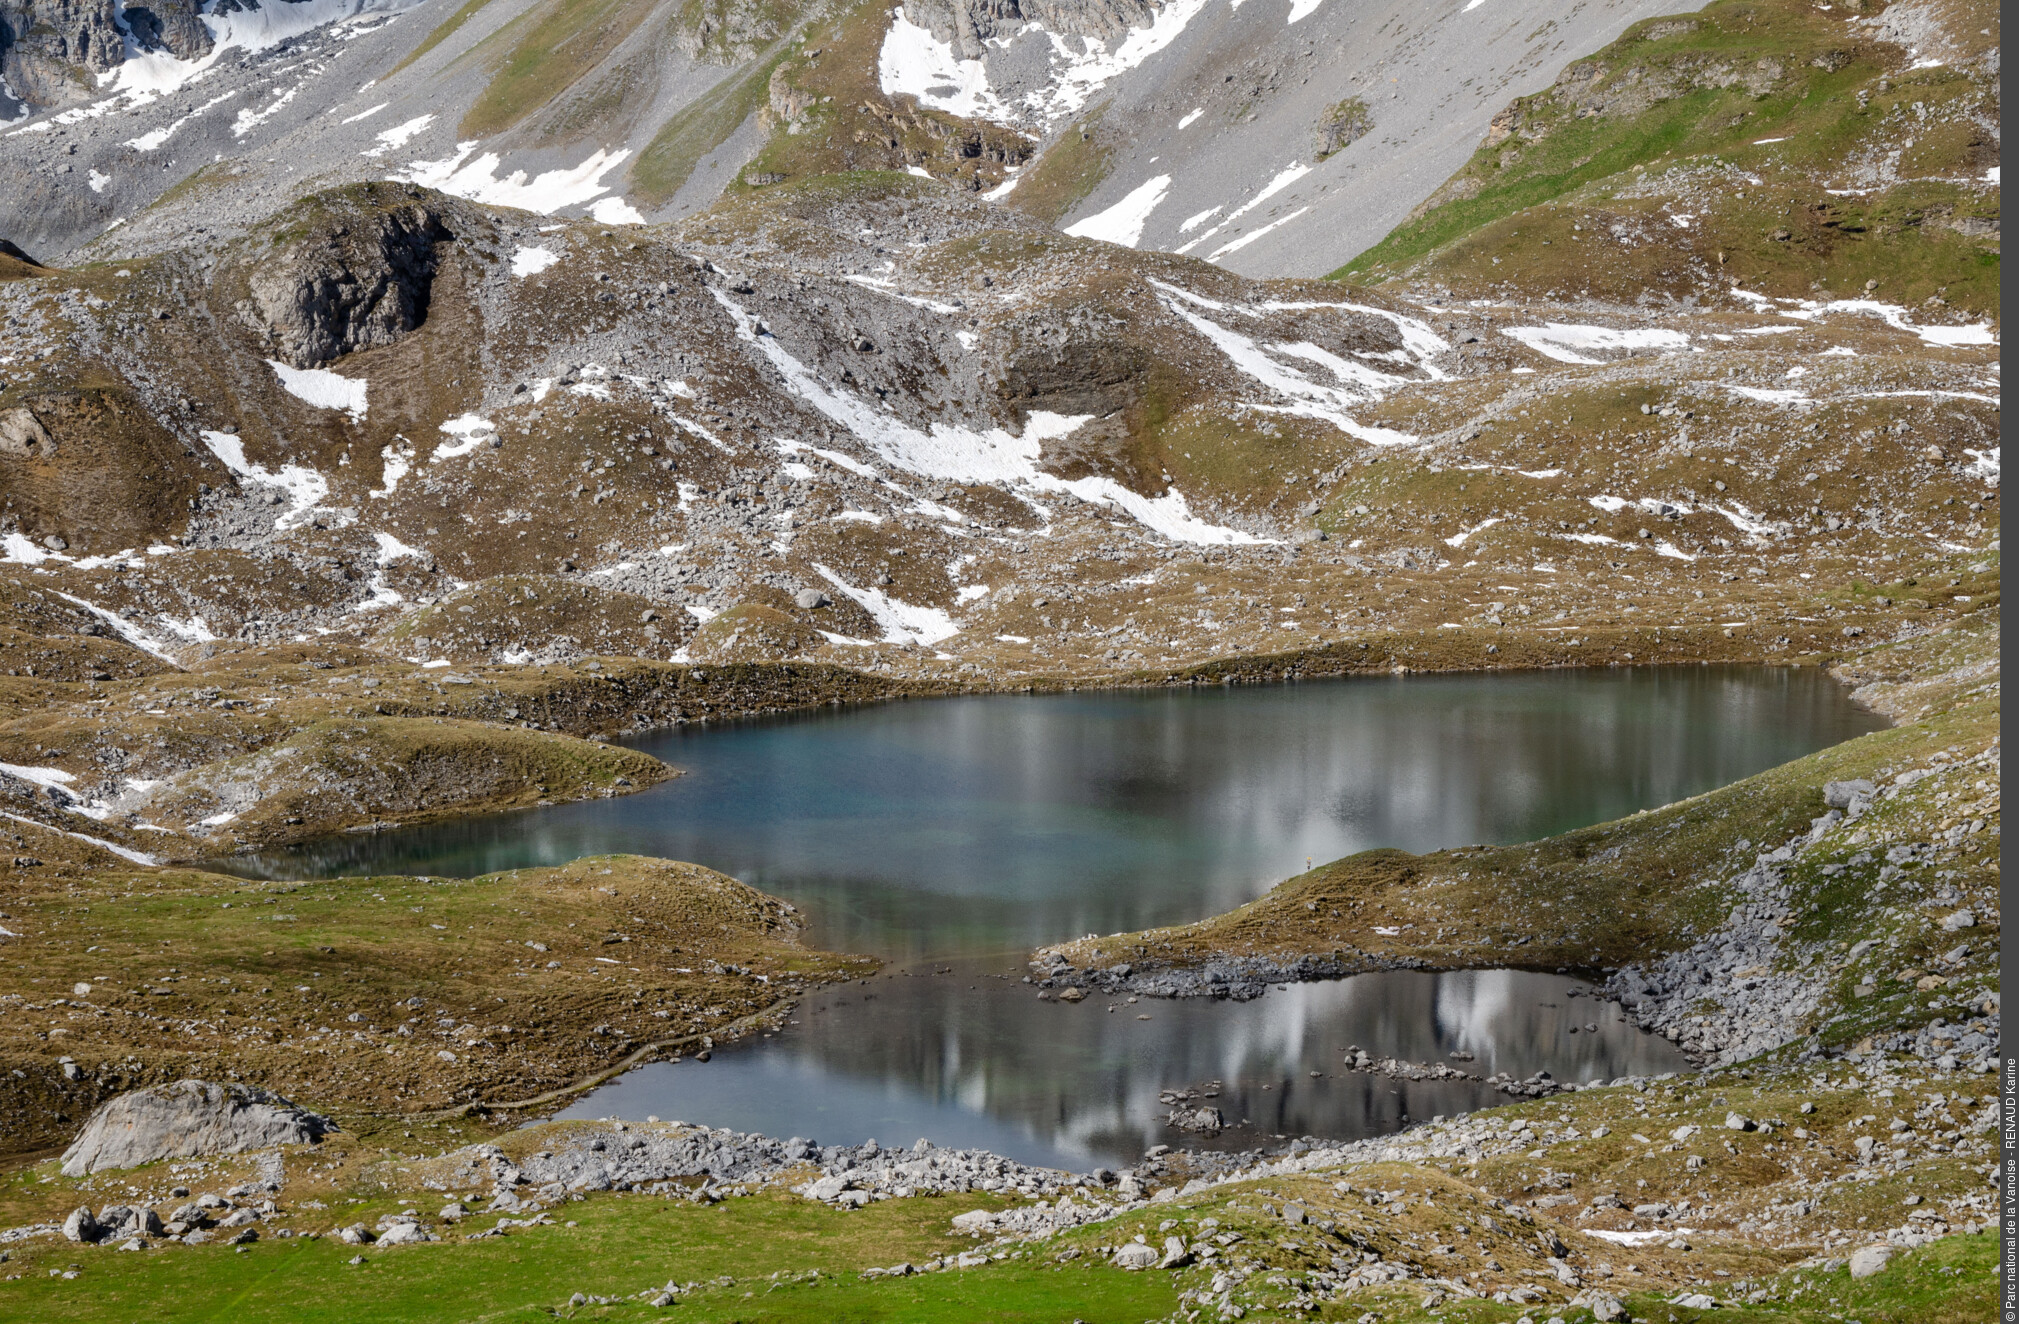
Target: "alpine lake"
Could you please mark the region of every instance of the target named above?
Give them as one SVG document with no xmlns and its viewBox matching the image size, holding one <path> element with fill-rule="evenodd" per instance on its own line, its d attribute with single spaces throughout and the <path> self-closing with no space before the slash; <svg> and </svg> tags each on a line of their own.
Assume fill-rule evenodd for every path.
<svg viewBox="0 0 2019 1324">
<path fill-rule="evenodd" d="M 701 863 L 792 902 L 807 914 L 809 944 L 884 957 L 883 974 L 808 995 L 778 1033 L 719 1048 L 708 1061 L 654 1062 L 581 1096 L 561 1117 L 666 1118 L 831 1143 L 931 1141 L 1069 1169 L 1130 1162 L 1155 1143 L 1247 1150 L 1299 1137 L 1356 1139 L 1507 1100 L 1482 1080 L 1405 1081 L 1344 1067 L 1349 1044 L 1378 1057 L 1578 1082 L 1685 1069 L 1683 1056 L 1563 975 L 1512 970 L 1396 971 L 1278 987 L 1253 1000 L 1042 1000 L 1024 978 L 1030 949 L 1045 943 L 1199 919 L 1243 904 L 1311 865 L 1377 846 L 1413 851 L 1534 839 L 1679 800 L 1885 725 L 1815 668 L 1673 667 L 1345 679 L 1278 685 L 929 699 L 681 727 L 632 742 L 685 774 L 638 794 L 320 841 L 228 864 L 234 872 L 291 878 L 401 873 L 460 877 L 622 851 Z M 1217 1105 L 1229 1125 L 1209 1138 L 1170 1128 L 1168 1090 Z"/>
</svg>

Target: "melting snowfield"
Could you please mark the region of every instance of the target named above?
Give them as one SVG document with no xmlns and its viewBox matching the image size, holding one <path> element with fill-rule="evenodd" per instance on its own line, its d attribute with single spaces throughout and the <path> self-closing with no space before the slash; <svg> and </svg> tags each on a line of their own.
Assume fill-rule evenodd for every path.
<svg viewBox="0 0 2019 1324">
<path fill-rule="evenodd" d="M 368 384 L 365 380 L 347 378 L 326 369 L 298 369 L 270 358 L 267 363 L 274 371 L 283 389 L 298 399 L 319 408 L 345 410 L 354 422 L 361 420 L 367 413 Z"/>
<path fill-rule="evenodd" d="M 477 141 L 458 142 L 454 154 L 441 160 L 412 162 L 393 177 L 484 203 L 550 214 L 571 206 L 590 205 L 595 218 L 605 224 L 636 224 L 644 218 L 620 197 L 608 197 L 613 189 L 602 178 L 631 157 L 630 149 L 599 149 L 575 166 L 555 169 L 529 176 L 522 168 L 500 177 L 501 155 L 490 150 L 477 155 Z M 522 251 L 544 253 L 540 248 Z"/>
<path fill-rule="evenodd" d="M 212 5 L 198 16 L 214 43 L 210 52 L 196 59 L 182 60 L 163 48 L 143 46 L 126 22 L 120 21 L 125 47 L 120 63 L 99 76 L 98 98 L 40 118 L 15 132 L 31 132 L 140 109 L 202 79 L 236 52 L 247 54 L 263 51 L 328 24 L 399 14 L 420 0 L 289 0 L 285 3 Z M 127 144 L 142 152 L 159 149 L 183 124 L 238 93 L 234 90 L 210 101 L 176 121 L 132 140 Z M 239 123 L 247 130 L 267 118 L 299 90 L 301 83 L 279 91 L 265 108 L 241 110 Z"/>
<path fill-rule="evenodd" d="M 1504 329 L 1503 334 L 1556 361 L 1584 365 L 1599 365 L 1611 360 L 1593 355 L 1602 352 L 1617 354 L 1645 351 L 1669 352 L 1688 349 L 1690 336 L 1680 331 L 1649 328 L 1618 330 L 1601 326 L 1548 323 L 1539 327 L 1521 327 Z"/>
<path fill-rule="evenodd" d="M 329 492 L 328 482 L 321 474 L 304 466 L 285 464 L 276 472 L 246 459 L 242 439 L 236 435 L 219 431 L 204 431 L 201 435 L 207 446 L 232 473 L 247 484 L 279 489 L 287 498 L 288 509 L 276 520 L 275 529 L 285 531 L 310 521 Z"/>
<path fill-rule="evenodd" d="M 784 380 L 786 388 L 894 467 L 920 476 L 963 483 L 984 483 L 1045 493 L 1064 493 L 1089 503 L 1117 509 L 1174 541 L 1211 545 L 1256 544 L 1273 541 L 1236 529 L 1202 520 L 1191 513 L 1185 497 L 1174 486 L 1156 498 L 1145 497 L 1108 478 L 1096 476 L 1067 481 L 1038 468 L 1043 441 L 1075 431 L 1091 417 L 1032 413 L 1020 438 L 1000 428 L 981 430 L 937 421 L 924 431 L 820 380 L 774 338 L 748 312 L 719 290 L 710 290 L 734 322 L 740 338 L 757 346 Z"/>
<path fill-rule="evenodd" d="M 888 95 L 911 95 L 922 104 L 954 114 L 1044 132 L 1080 112 L 1108 81 L 1140 66 L 1173 43 L 1210 0 L 1169 0 L 1148 27 L 1131 29 L 1113 44 L 1051 32 L 1040 23 L 1028 23 L 1012 38 L 991 38 L 986 44 L 999 50 L 1040 36 L 1048 42 L 1046 80 L 1017 100 L 1006 100 L 990 83 L 984 61 L 961 58 L 950 43 L 941 41 L 898 8 L 879 54 L 878 71 L 880 89 Z"/>
<path fill-rule="evenodd" d="M 1347 411 L 1354 406 L 1368 404 L 1414 380 L 1437 379 L 1443 375 L 1428 362 L 1430 356 L 1448 348 L 1448 344 L 1421 320 L 1358 304 L 1276 303 L 1251 307 L 1208 298 L 1154 279 L 1150 283 L 1165 294 L 1165 305 L 1223 352 L 1235 367 L 1271 392 L 1272 401 L 1251 405 L 1255 409 L 1323 420 L 1362 441 L 1381 446 L 1417 444 L 1421 438 L 1400 431 L 1361 424 Z M 1421 379 L 1404 378 L 1339 356 L 1307 342 L 1268 344 L 1205 316 L 1206 311 L 1257 319 L 1269 312 L 1328 308 L 1378 315 L 1393 322 L 1403 338 L 1405 358 L 1426 375 Z M 1303 370 L 1280 361 L 1284 358 L 1299 359 L 1324 369 L 1333 379 L 1331 384 L 1317 381 Z"/>
<path fill-rule="evenodd" d="M 1065 233 L 1077 237 L 1094 239 L 1134 248 L 1139 242 L 1150 215 L 1166 196 L 1173 177 L 1169 175 L 1158 175 L 1134 190 L 1114 205 L 1067 228 Z"/>
</svg>

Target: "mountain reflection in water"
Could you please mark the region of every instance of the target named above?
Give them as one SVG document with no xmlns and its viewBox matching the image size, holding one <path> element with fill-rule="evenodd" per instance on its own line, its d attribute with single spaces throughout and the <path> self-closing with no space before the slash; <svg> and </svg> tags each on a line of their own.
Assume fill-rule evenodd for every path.
<svg viewBox="0 0 2019 1324">
<path fill-rule="evenodd" d="M 969 1143 L 1040 1163 L 1130 1160 L 1148 1143 L 1178 1141 L 1158 1092 L 1223 1082 L 1214 1101 L 1235 1125 L 1218 1143 L 1246 1147 L 1278 1134 L 1352 1138 L 1504 1099 L 1478 1082 L 1402 1082 L 1339 1070 L 1343 1047 L 1424 1063 L 1472 1051 L 1468 1070 L 1578 1079 L 1674 1068 L 1680 1057 L 1595 1004 L 1567 999 L 1568 980 L 1538 973 L 1385 974 L 1273 992 L 1254 1002 L 1047 1003 L 1019 981 L 1031 946 L 1196 919 L 1241 905 L 1306 866 L 1376 846 L 1413 850 L 1532 839 L 1685 798 L 1883 725 L 1817 669 L 1682 667 L 1355 679 L 1273 686 L 939 699 L 682 728 L 636 742 L 686 774 L 636 795 L 332 839 L 220 866 L 269 877 L 404 872 L 463 875 L 626 851 L 698 862 L 795 902 L 809 915 L 809 943 L 887 957 L 894 973 L 811 996 L 779 1037 L 718 1053 L 710 1064 L 651 1065 L 586 1097 L 569 1115 L 657 1115 L 820 1140 Z"/>
</svg>

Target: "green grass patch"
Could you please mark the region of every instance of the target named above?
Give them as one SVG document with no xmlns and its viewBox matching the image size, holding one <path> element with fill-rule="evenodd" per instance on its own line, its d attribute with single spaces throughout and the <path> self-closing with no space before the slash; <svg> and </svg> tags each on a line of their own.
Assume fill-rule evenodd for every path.
<svg viewBox="0 0 2019 1324">
<path fill-rule="evenodd" d="M 439 25 L 425 38 L 394 66 L 389 75 L 396 74 L 416 61 L 457 31 L 475 14 L 487 4 L 490 0 L 467 0 L 457 11 Z"/>
<path fill-rule="evenodd" d="M 1786 0 L 1726 0 L 1682 20 L 1650 20 L 1567 72 L 1553 88 L 1509 106 L 1467 166 L 1385 239 L 1332 274 L 1340 278 L 1410 274 L 1550 288 L 1671 286 L 1730 275 L 1770 292 L 1808 294 L 1811 284 L 1857 287 L 1877 279 L 1887 299 L 1913 302 L 1939 291 L 1960 307 L 1989 310 L 1996 300 L 1996 191 L 1962 184 L 1981 175 L 1996 151 L 1969 127 L 1986 94 L 1968 74 L 1949 67 L 1906 70 L 1900 48 L 1867 43 L 1838 16 Z M 1911 142 L 1897 172 L 1915 182 L 1874 194 L 1826 196 L 1824 187 L 1856 175 L 1859 162 Z M 1591 233 L 1572 239 L 1572 222 L 1597 220 L 1600 233 L 1618 219 L 1646 221 L 1658 241 L 1616 250 Z M 1695 213 L 1686 231 L 1669 227 L 1669 210 Z"/>
<path fill-rule="evenodd" d="M 1008 206 L 1052 225 L 1059 221 L 1098 187 L 1111 168 L 1112 149 L 1101 129 L 1109 104 L 1105 100 L 1061 132 L 1056 141 L 1031 165 L 1005 200 Z"/>
<path fill-rule="evenodd" d="M 0 972 L 0 997 L 14 998 L 0 1024 L 0 1103 L 0 1150 L 18 1152 L 61 1141 L 100 1098 L 137 1086 L 190 1076 L 253 1081 L 344 1117 L 439 1109 L 474 1099 L 509 1104 L 614 1068 L 643 1046 L 725 1028 L 813 985 L 863 972 L 870 964 L 802 948 L 784 904 L 702 867 L 630 856 L 591 856 L 560 868 L 514 870 L 467 879 L 389 876 L 278 884 L 191 870 L 98 872 L 86 884 L 12 888 L 3 899 L 12 930 L 36 934 L 33 948 L 15 945 Z M 58 1054 L 74 1057 L 81 1076 L 68 1082 L 54 1068 Z M 435 1032 L 443 1015 L 471 1028 L 446 1040 Z M 711 973 L 711 962 L 725 962 L 752 973 Z"/>
<path fill-rule="evenodd" d="M 464 116 L 457 130 L 460 137 L 477 138 L 499 133 L 527 118 L 601 62 L 653 11 L 649 0 L 553 0 L 515 21 L 498 35 L 517 37 L 511 49 Z"/>
<path fill-rule="evenodd" d="M 783 1193 L 767 1193 L 706 1207 L 651 1197 L 603 1197 L 559 1207 L 554 1216 L 579 1224 L 514 1231 L 503 1238 L 376 1250 L 322 1240 L 264 1240 L 242 1254 L 225 1247 L 170 1247 L 143 1254 L 65 1245 L 21 1252 L 26 1274 L 0 1291 L 10 1318 L 201 1324 L 223 1313 L 246 1324 L 401 1324 L 424 1320 L 498 1320 L 658 1316 L 641 1298 L 620 1305 L 568 1307 L 572 1295 L 631 1298 L 670 1283 L 696 1285 L 679 1296 L 678 1319 L 712 1321 L 1055 1321 L 1078 1318 L 1093 1324 L 1130 1324 L 1170 1312 L 1177 1302 L 1168 1275 L 1128 1274 L 1097 1264 L 1021 1260 L 904 1278 L 862 1279 L 864 1268 L 923 1263 L 969 1246 L 948 1232 L 952 1214 L 990 1203 L 980 1198 L 898 1200 L 844 1214 Z M 80 1265 L 74 1280 L 47 1276 L 72 1264 Z"/>
<path fill-rule="evenodd" d="M 634 195 L 648 206 L 660 206 L 671 200 L 690 177 L 702 158 L 720 146 L 765 101 L 771 73 L 787 53 L 787 42 L 780 42 L 764 59 L 722 81 L 671 116 L 640 154 L 629 174 Z"/>
</svg>

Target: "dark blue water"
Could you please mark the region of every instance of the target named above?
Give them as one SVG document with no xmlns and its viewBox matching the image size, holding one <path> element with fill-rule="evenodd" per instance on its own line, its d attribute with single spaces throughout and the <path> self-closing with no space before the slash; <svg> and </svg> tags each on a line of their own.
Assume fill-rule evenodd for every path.
<svg viewBox="0 0 2019 1324">
<path fill-rule="evenodd" d="M 590 1097 L 573 1115 L 657 1115 L 823 1139 L 978 1143 L 1033 1161 L 1075 1163 L 1131 1157 L 1168 1134 L 1157 1092 L 1219 1079 L 1235 1145 L 1280 1133 L 1354 1136 L 1392 1129 L 1402 1116 L 1482 1106 L 1496 1096 L 1465 1085 L 1398 1085 L 1335 1071 L 1345 1042 L 1420 1061 L 1472 1050 L 1483 1067 L 1579 1079 L 1678 1066 L 1674 1050 L 1563 996 L 1568 981 L 1533 974 L 1383 975 L 1277 992 L 1249 1005 L 1156 1003 L 1119 1009 L 1039 1003 L 1018 979 L 1029 947 L 1059 939 L 1191 920 L 1237 906 L 1314 862 L 1381 845 L 1411 850 L 1532 839 L 1693 795 L 1883 725 L 1817 670 L 1698 667 L 1341 680 L 1286 686 L 918 701 L 683 729 L 636 742 L 686 775 L 633 796 L 330 840 L 249 862 L 275 875 L 405 872 L 464 875 L 620 850 L 697 861 L 797 903 L 811 916 L 810 942 L 890 958 L 892 975 L 810 999 L 784 1035 L 695 1064 L 648 1067 Z"/>
</svg>

